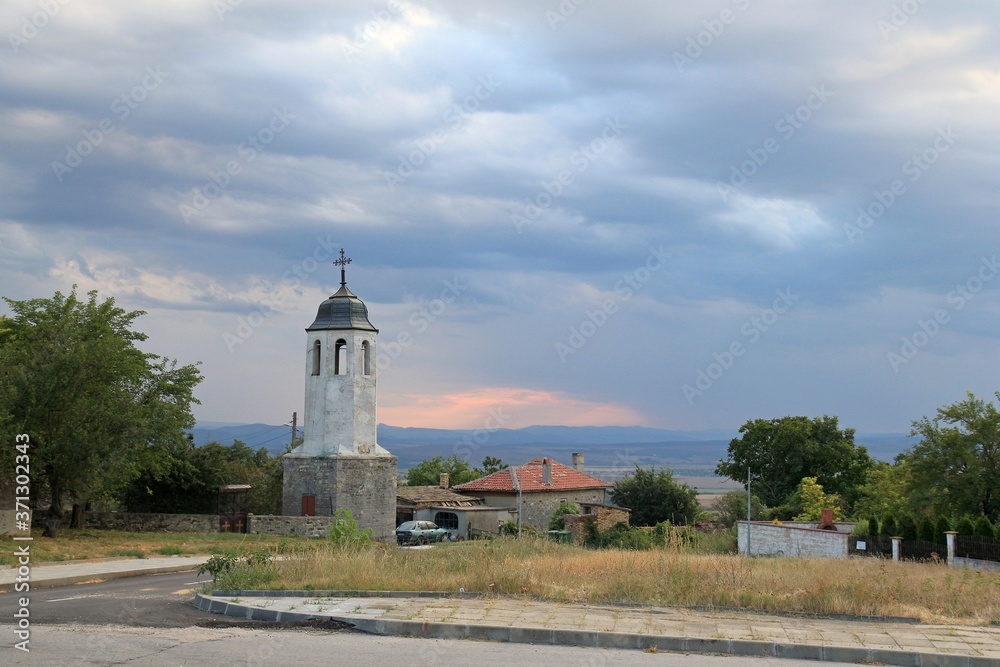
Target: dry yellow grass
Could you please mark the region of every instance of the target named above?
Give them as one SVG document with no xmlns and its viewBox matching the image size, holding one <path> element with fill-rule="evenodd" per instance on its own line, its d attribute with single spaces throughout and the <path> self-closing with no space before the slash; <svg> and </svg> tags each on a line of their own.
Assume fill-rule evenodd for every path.
<svg viewBox="0 0 1000 667">
<path fill-rule="evenodd" d="M 747 559 L 738 556 L 697 554 L 676 546 L 649 551 L 592 550 L 542 541 L 504 539 L 444 545 L 426 550 L 404 550 L 379 545 L 367 550 L 339 550 L 326 544 L 315 546 L 280 564 L 274 587 L 288 589 L 417 590 L 450 592 L 467 591 L 530 595 L 558 601 L 666 605 L 739 607 L 757 610 L 859 615 L 920 617 L 924 622 L 947 621 L 984 624 L 1000 619 L 1000 573 L 982 573 L 932 564 L 900 563 L 875 559 L 815 560 L 785 558 Z"/>
</svg>

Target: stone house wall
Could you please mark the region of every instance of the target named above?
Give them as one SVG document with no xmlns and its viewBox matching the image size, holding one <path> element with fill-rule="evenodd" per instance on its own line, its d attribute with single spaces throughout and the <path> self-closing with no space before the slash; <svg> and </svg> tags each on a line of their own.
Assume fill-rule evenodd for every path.
<svg viewBox="0 0 1000 667">
<path fill-rule="evenodd" d="M 557 490 L 552 491 L 523 493 L 522 502 L 522 525 L 527 526 L 543 531 L 547 531 L 550 519 L 563 500 L 576 503 L 595 503 L 600 504 L 605 501 L 605 493 L 603 488 L 599 489 L 571 490 L 567 491 Z M 487 505 L 510 508 L 516 512 L 518 505 L 518 497 L 516 493 L 508 494 L 491 494 L 487 492 L 475 492 L 476 497 L 482 497 Z"/>
</svg>

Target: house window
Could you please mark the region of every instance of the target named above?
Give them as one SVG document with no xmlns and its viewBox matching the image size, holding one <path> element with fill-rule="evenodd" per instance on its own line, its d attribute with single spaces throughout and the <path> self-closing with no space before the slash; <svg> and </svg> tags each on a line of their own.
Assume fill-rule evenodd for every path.
<svg viewBox="0 0 1000 667">
<path fill-rule="evenodd" d="M 346 341 L 343 339 L 336 340 L 334 353 L 335 357 L 334 370 L 334 375 L 342 375 L 347 373 L 347 352 Z"/>
<path fill-rule="evenodd" d="M 312 353 L 312 375 L 316 376 L 320 374 L 321 364 L 321 343 L 317 339 L 314 343 Z"/>
<path fill-rule="evenodd" d="M 363 374 L 367 376 L 371 375 L 370 358 L 370 346 L 368 341 L 364 341 L 362 344 L 363 360 Z"/>
<path fill-rule="evenodd" d="M 440 527 L 452 530 L 457 530 L 459 526 L 457 514 L 450 512 L 437 512 L 435 515 L 434 522 Z"/>
</svg>

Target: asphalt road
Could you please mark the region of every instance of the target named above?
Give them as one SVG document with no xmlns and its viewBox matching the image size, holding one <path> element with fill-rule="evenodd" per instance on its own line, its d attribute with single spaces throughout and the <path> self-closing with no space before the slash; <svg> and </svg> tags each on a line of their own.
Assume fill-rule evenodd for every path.
<svg viewBox="0 0 1000 667">
<path fill-rule="evenodd" d="M 211 579 L 206 575 L 199 577 L 195 572 L 186 572 L 117 579 L 101 583 L 81 584 L 41 589 L 31 591 L 29 608 L 33 625 L 55 625 L 75 623 L 124 625 L 134 627 L 187 627 L 206 621 L 206 615 L 193 607 L 191 603 L 196 589 Z M 0 595 L 0 620 L 12 619 L 20 594 L 12 592 Z"/>
<path fill-rule="evenodd" d="M 186 665 L 225 664 L 270 667 L 293 663 L 298 667 L 338 665 L 393 664 L 419 666 L 475 665 L 483 667 L 529 664 L 533 667 L 561 666 L 598 667 L 661 665 L 720 667 L 815 667 L 816 662 L 758 658 L 691 655 L 668 653 L 652 654 L 635 651 L 374 636 L 359 633 L 328 622 L 316 624 L 280 624 L 245 621 L 198 611 L 191 603 L 195 590 L 210 578 L 192 572 L 146 576 L 36 590 L 30 593 L 31 634 L 28 653 L 15 648 L 15 627 L 11 623 L 20 593 L 0 593 L 0 665 Z"/>
</svg>

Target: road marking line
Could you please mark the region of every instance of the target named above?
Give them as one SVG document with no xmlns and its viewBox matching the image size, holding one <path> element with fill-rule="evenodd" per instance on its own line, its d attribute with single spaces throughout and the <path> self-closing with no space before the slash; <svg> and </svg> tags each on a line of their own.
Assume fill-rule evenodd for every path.
<svg viewBox="0 0 1000 667">
<path fill-rule="evenodd" d="M 205 580 L 201 580 L 193 582 L 187 582 L 181 585 L 185 585 L 185 586 L 189 585 L 202 584 L 206 583 L 211 580 L 207 579 L 203 579 Z"/>
<path fill-rule="evenodd" d="M 93 595 L 87 595 L 70 597 L 64 598 L 47 600 L 47 602 L 55 602 L 75 600 L 96 597 L 102 597 L 98 594 Z"/>
</svg>

